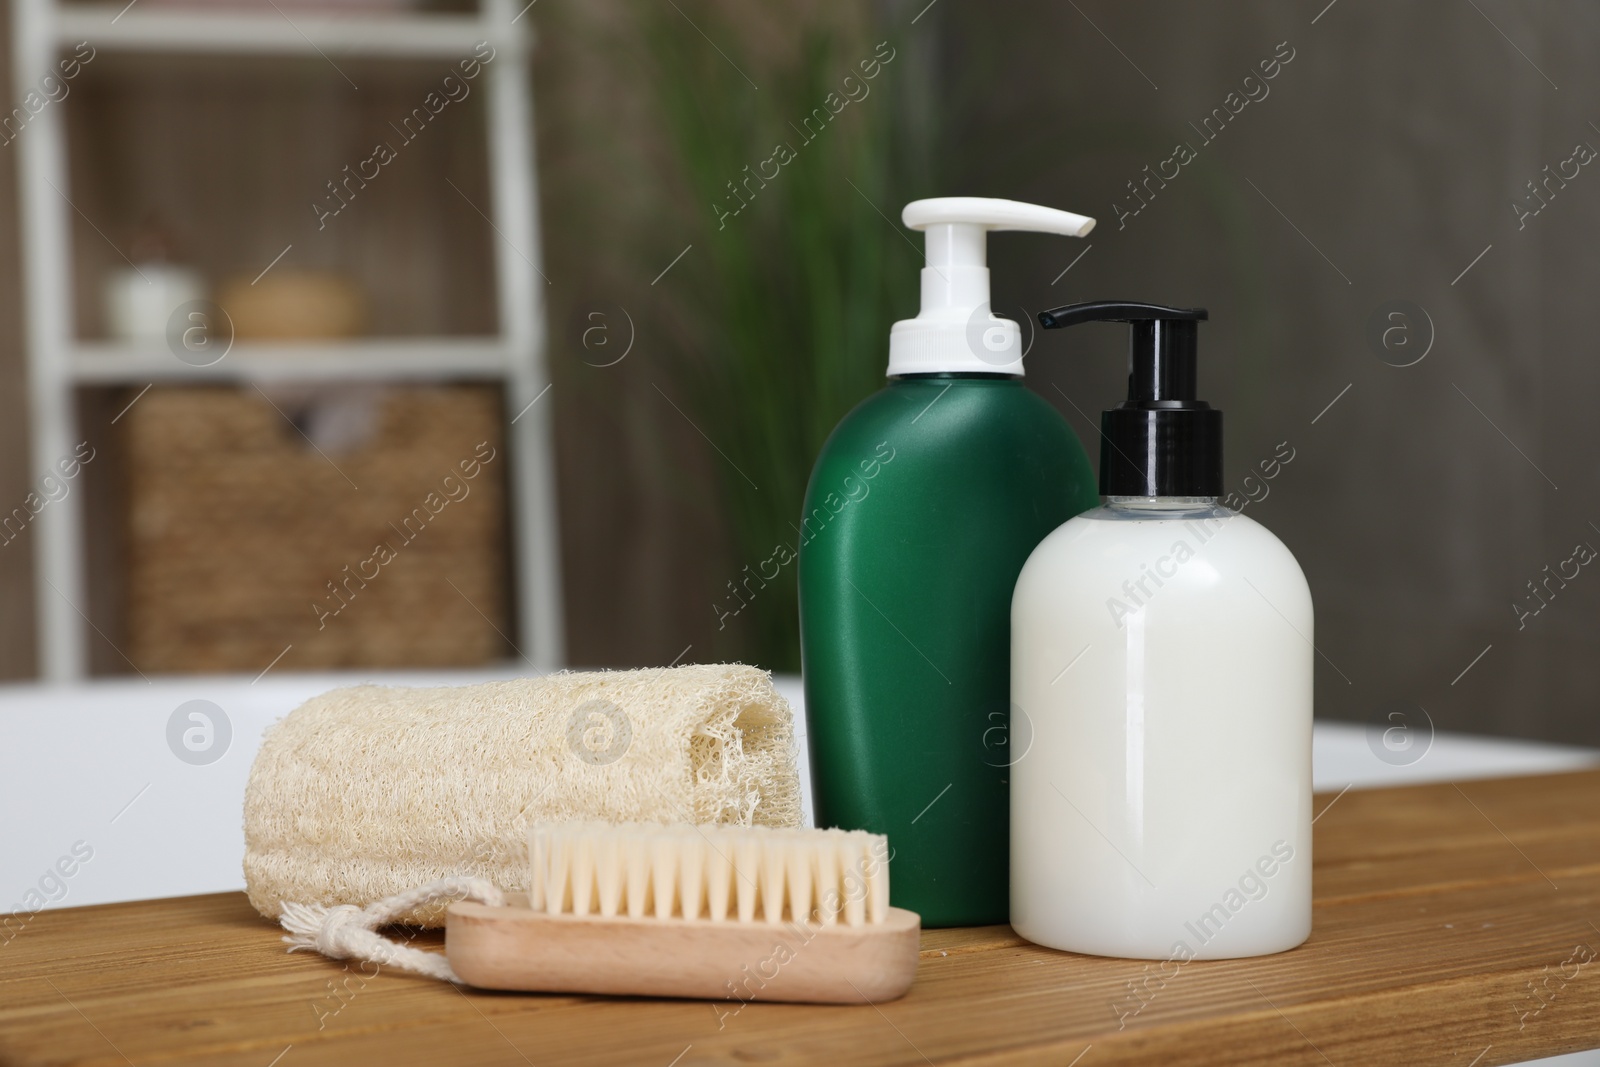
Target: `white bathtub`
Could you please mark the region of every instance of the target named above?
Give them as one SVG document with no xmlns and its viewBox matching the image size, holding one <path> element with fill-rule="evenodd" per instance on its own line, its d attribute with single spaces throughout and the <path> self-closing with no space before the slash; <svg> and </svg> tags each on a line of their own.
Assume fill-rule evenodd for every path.
<svg viewBox="0 0 1600 1067">
<path fill-rule="evenodd" d="M 244 784 L 263 729 L 306 699 L 331 687 L 364 681 L 438 685 L 518 676 L 514 666 L 499 671 L 359 674 L 268 675 L 257 681 L 233 676 L 98 682 L 64 687 L 0 686 L 0 912 L 23 909 L 23 898 L 74 847 L 93 852 L 58 889 L 55 879 L 46 879 L 52 908 L 240 889 L 243 846 L 241 811 Z M 1565 770 L 1600 762 L 1600 751 L 1441 733 L 1424 756 L 1406 765 L 1391 765 L 1375 757 L 1359 724 L 1318 723 L 1314 745 L 1315 786 L 1322 790 Z M 200 699 L 220 708 L 231 736 L 224 744 L 222 722 L 213 723 L 209 739 L 204 722 L 179 715 L 177 748 L 169 745 L 169 723 L 182 705 Z M 803 701 L 798 678 L 778 678 L 779 687 L 801 714 Z M 801 746 L 802 780 L 809 817 L 809 785 Z M 182 732 L 196 751 L 183 748 Z M 181 748 L 193 763 L 174 755 Z"/>
</svg>

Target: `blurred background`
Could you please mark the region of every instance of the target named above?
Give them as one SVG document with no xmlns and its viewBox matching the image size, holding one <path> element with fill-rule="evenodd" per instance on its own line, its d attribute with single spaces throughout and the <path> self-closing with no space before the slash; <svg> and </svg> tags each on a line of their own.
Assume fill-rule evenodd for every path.
<svg viewBox="0 0 1600 1067">
<path fill-rule="evenodd" d="M 1438 729 L 1600 744 L 1600 578 L 1586 575 L 1600 538 L 1594 467 L 1599 377 L 1583 293 L 1600 224 L 1595 8 L 1576 2 L 1011 3 L 1004 14 L 960 0 L 774 6 L 677 0 L 456 4 L 137 1 L 127 7 L 10 0 L 0 174 L 0 676 L 11 678 L 518 664 L 625 667 L 737 658 L 791 674 L 799 668 L 792 567 L 731 615 L 729 592 L 792 531 L 811 462 L 833 424 L 882 381 L 890 323 L 915 314 L 922 243 L 898 224 L 904 203 L 930 194 L 1012 197 L 1096 216 L 1086 241 L 1001 233 L 989 241 L 996 311 L 1030 326 L 1041 308 L 1115 296 L 1205 307 L 1200 394 L 1226 412 L 1229 491 L 1301 560 L 1316 599 L 1318 717 L 1380 723 L 1394 708 L 1421 709 Z M 1042 336 L 1028 356 L 1028 383 L 1067 417 L 1094 455 L 1099 411 L 1123 396 L 1124 330 Z M 354 44 L 323 24 L 334 16 L 386 20 Z M 58 6 L 59 43 L 36 30 Z"/>
</svg>

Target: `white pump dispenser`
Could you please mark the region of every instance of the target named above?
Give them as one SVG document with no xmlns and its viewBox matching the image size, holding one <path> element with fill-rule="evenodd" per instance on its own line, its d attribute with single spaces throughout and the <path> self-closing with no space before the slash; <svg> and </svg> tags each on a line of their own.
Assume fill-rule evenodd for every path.
<svg viewBox="0 0 1600 1067">
<path fill-rule="evenodd" d="M 908 204 L 901 214 L 907 228 L 926 232 L 926 264 L 921 273 L 921 311 L 915 319 L 897 321 L 891 330 L 888 376 L 949 372 L 1023 375 L 1020 329 L 1015 321 L 994 315 L 990 309 L 990 273 L 985 261 L 988 230 L 1028 231 L 1082 237 L 1091 232 L 1096 220 L 1075 213 L 1004 199 L 968 197 L 922 199 Z"/>
</svg>

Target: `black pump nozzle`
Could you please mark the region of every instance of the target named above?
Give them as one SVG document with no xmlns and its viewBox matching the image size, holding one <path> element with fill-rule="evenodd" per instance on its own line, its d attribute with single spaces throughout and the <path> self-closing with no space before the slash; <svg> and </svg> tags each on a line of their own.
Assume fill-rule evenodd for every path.
<svg viewBox="0 0 1600 1067">
<path fill-rule="evenodd" d="M 1100 491 L 1103 496 L 1220 496 L 1222 483 L 1222 415 L 1197 398 L 1197 323 L 1209 318 L 1205 308 L 1184 309 L 1131 301 L 1103 301 L 1068 305 L 1039 313 L 1044 328 L 1059 328 L 1094 321 L 1124 322 L 1130 325 L 1128 398 L 1120 407 L 1102 412 L 1101 433 Z"/>
</svg>

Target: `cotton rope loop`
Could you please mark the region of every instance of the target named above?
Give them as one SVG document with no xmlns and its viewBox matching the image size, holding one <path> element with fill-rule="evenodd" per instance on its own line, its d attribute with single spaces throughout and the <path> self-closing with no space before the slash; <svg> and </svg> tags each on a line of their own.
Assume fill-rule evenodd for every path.
<svg viewBox="0 0 1600 1067">
<path fill-rule="evenodd" d="M 290 945 L 289 953 L 302 949 L 314 950 L 332 959 L 356 959 L 444 980 L 460 983 L 444 955 L 405 946 L 377 934 L 375 930 L 423 906 L 443 900 L 471 900 L 492 906 L 504 906 L 505 900 L 501 890 L 486 880 L 468 877 L 454 877 L 439 880 L 358 909 L 355 905 L 329 906 L 286 902 L 281 905 L 281 924 L 288 933 L 282 940 Z"/>
</svg>

